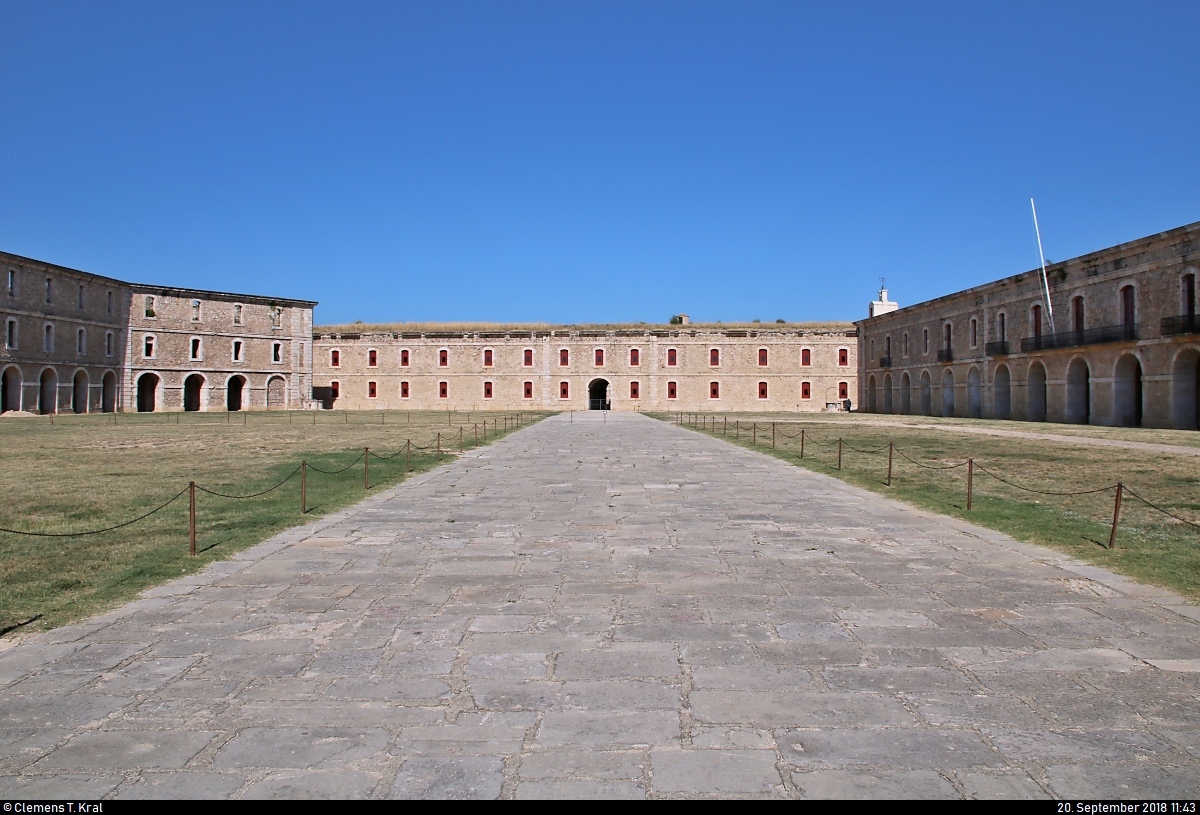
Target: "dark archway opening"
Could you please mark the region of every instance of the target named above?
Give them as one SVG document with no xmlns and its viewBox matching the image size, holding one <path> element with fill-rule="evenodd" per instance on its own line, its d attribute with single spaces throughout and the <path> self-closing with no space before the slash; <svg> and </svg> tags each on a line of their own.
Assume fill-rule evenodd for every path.
<svg viewBox="0 0 1200 815">
<path fill-rule="evenodd" d="M 589 397 L 589 410 L 610 410 L 610 404 L 608 396 L 609 384 L 607 380 L 601 379 L 596 379 L 591 382 L 588 389 Z"/>
<path fill-rule="evenodd" d="M 234 376 L 228 381 L 227 388 L 227 410 L 232 411 L 238 411 L 242 409 L 244 387 L 246 380 L 240 376 Z"/>
<path fill-rule="evenodd" d="M 72 409 L 74 413 L 79 414 L 88 412 L 89 392 L 89 380 L 85 371 L 79 371 L 74 375 L 72 394 Z"/>
<path fill-rule="evenodd" d="M 39 400 L 39 413 L 44 414 L 57 413 L 58 389 L 58 381 L 56 373 L 53 369 L 46 368 L 40 377 Z"/>
<path fill-rule="evenodd" d="M 1119 358 L 1116 368 L 1113 387 L 1114 417 L 1116 425 L 1138 427 L 1142 426 L 1143 410 L 1143 392 L 1142 369 L 1139 360 L 1130 353 Z"/>
<path fill-rule="evenodd" d="M 102 411 L 106 413 L 114 412 L 116 408 L 117 383 L 115 374 L 110 371 L 103 376 L 102 403 Z"/>
<path fill-rule="evenodd" d="M 19 369 L 11 367 L 4 370 L 0 377 L 0 413 L 21 409 L 21 396 L 22 382 Z"/>
<path fill-rule="evenodd" d="M 156 408 L 156 401 L 159 378 L 153 374 L 143 374 L 137 381 L 137 412 L 154 412 Z"/>
<path fill-rule="evenodd" d="M 184 411 L 195 411 L 201 410 L 201 394 L 204 381 L 202 376 L 198 374 L 192 374 L 185 379 L 184 388 Z"/>
</svg>

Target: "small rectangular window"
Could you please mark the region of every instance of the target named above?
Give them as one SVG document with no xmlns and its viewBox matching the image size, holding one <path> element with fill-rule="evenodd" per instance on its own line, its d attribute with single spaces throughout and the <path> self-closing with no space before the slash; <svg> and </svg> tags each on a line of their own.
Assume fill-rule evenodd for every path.
<svg viewBox="0 0 1200 815">
<path fill-rule="evenodd" d="M 843 400 L 848 398 L 848 383 L 844 382 L 840 382 L 838 386 L 839 399 Z"/>
<path fill-rule="evenodd" d="M 190 357 L 192 360 L 196 360 L 200 359 L 201 349 L 201 340 L 197 338 L 192 338 L 190 344 Z"/>
<path fill-rule="evenodd" d="M 112 313 L 112 292 L 108 290 L 106 301 L 107 299 L 106 305 L 107 313 L 110 314 Z"/>
<path fill-rule="evenodd" d="M 232 347 L 233 351 L 233 355 L 232 357 L 233 361 L 242 361 L 243 342 L 240 340 L 235 340 Z"/>
<path fill-rule="evenodd" d="M 639 398 L 639 383 L 635 381 L 630 383 L 630 398 L 635 400 Z"/>
<path fill-rule="evenodd" d="M 672 348 L 667 350 L 667 366 L 677 366 L 677 349 Z"/>
<path fill-rule="evenodd" d="M 448 397 L 448 383 L 444 381 L 439 381 L 439 398 L 443 398 L 443 399 Z"/>
<path fill-rule="evenodd" d="M 758 354 L 758 366 L 768 366 L 768 353 L 767 349 L 759 349 Z"/>
<path fill-rule="evenodd" d="M 523 387 L 524 399 L 533 399 L 533 383 L 529 381 L 525 381 Z"/>
<path fill-rule="evenodd" d="M 273 307 L 271 311 L 272 328 L 282 328 L 282 312 L 284 310 L 280 307 Z"/>
<path fill-rule="evenodd" d="M 400 397 L 405 399 L 409 398 L 409 381 L 402 381 L 400 384 Z"/>
<path fill-rule="evenodd" d="M 368 381 L 368 398 L 377 398 L 377 383 L 374 381 Z"/>
<path fill-rule="evenodd" d="M 78 308 L 82 310 L 85 306 L 85 287 L 83 284 L 79 284 L 78 289 Z"/>
<path fill-rule="evenodd" d="M 604 366 L 604 349 L 595 349 L 595 366 Z"/>
<path fill-rule="evenodd" d="M 144 338 L 143 351 L 143 356 L 146 358 L 153 358 L 155 354 L 155 341 L 153 336 L 147 336 Z"/>
<path fill-rule="evenodd" d="M 282 343 L 277 342 L 272 345 L 272 357 L 274 363 L 282 362 Z"/>
<path fill-rule="evenodd" d="M 107 332 L 105 339 L 105 355 L 109 357 L 113 356 L 113 342 L 114 338 L 112 332 Z"/>
<path fill-rule="evenodd" d="M 45 283 L 45 302 L 48 304 L 52 303 L 52 279 L 47 276 Z"/>
<path fill-rule="evenodd" d="M 710 398 L 715 399 L 719 398 L 720 394 L 720 389 L 719 382 L 710 382 Z"/>
<path fill-rule="evenodd" d="M 838 366 L 848 366 L 848 349 L 843 348 L 838 350 Z"/>
<path fill-rule="evenodd" d="M 54 349 L 54 330 L 52 325 L 46 325 L 44 331 L 44 350 L 51 353 Z"/>
<path fill-rule="evenodd" d="M 448 367 L 448 349 L 439 349 L 439 367 Z"/>
<path fill-rule="evenodd" d="M 630 366 L 640 366 L 640 353 L 639 349 L 630 349 Z"/>
<path fill-rule="evenodd" d="M 191 300 L 191 318 L 192 322 L 201 322 L 201 300 Z"/>
<path fill-rule="evenodd" d="M 16 281 L 16 274 L 15 270 L 8 270 L 7 277 L 7 288 L 8 296 L 15 297 Z"/>
<path fill-rule="evenodd" d="M 17 350 L 17 324 L 16 320 L 11 318 L 6 321 L 6 348 L 10 350 Z"/>
<path fill-rule="evenodd" d="M 560 362 L 560 366 L 569 366 L 569 351 L 566 349 L 561 349 L 559 354 Z"/>
<path fill-rule="evenodd" d="M 332 381 L 330 387 L 331 393 L 331 397 L 335 399 L 339 397 L 340 393 L 340 383 L 337 381 Z"/>
<path fill-rule="evenodd" d="M 767 382 L 758 382 L 758 399 L 768 399 L 768 386 Z"/>
<path fill-rule="evenodd" d="M 86 353 L 86 340 L 85 329 L 81 328 L 77 330 L 77 355 L 83 355 Z"/>
<path fill-rule="evenodd" d="M 710 349 L 710 366 L 718 366 L 720 363 L 720 353 L 719 349 Z"/>
<path fill-rule="evenodd" d="M 491 399 L 493 394 L 493 384 L 490 382 L 485 382 L 483 389 L 483 399 Z"/>
<path fill-rule="evenodd" d="M 801 366 L 811 366 L 811 350 L 806 348 L 807 349 L 802 349 L 801 356 Z"/>
<path fill-rule="evenodd" d="M 156 318 L 155 299 L 153 296 L 144 296 L 144 316 L 151 319 Z"/>
<path fill-rule="evenodd" d="M 340 351 L 336 349 L 330 351 L 330 367 L 340 367 Z"/>
<path fill-rule="evenodd" d="M 569 399 L 569 382 L 560 382 L 560 399 Z"/>
<path fill-rule="evenodd" d="M 401 351 L 401 367 L 409 367 L 409 350 L 405 349 Z"/>
<path fill-rule="evenodd" d="M 811 399 L 811 386 L 809 382 L 801 382 L 801 398 L 805 400 Z"/>
<path fill-rule="evenodd" d="M 376 349 L 369 349 L 368 354 L 368 367 L 377 367 L 377 353 Z"/>
<path fill-rule="evenodd" d="M 243 319 L 243 306 L 240 304 L 234 304 L 233 309 L 233 325 L 242 325 Z"/>
<path fill-rule="evenodd" d="M 677 383 L 673 381 L 669 381 L 667 384 L 667 399 L 677 399 Z"/>
<path fill-rule="evenodd" d="M 523 353 L 523 364 L 528 367 L 533 365 L 533 353 L 532 349 L 525 349 Z"/>
<path fill-rule="evenodd" d="M 483 356 L 483 363 L 484 367 L 493 367 L 493 353 L 492 349 L 484 349 Z"/>
</svg>

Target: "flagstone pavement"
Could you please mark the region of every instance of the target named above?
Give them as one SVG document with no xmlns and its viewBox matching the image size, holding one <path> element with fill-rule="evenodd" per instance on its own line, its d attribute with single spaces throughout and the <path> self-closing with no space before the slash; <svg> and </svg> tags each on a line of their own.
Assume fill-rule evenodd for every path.
<svg viewBox="0 0 1200 815">
<path fill-rule="evenodd" d="M 194 575 L 166 584 L 112 613 L 38 635 L 0 653 L 0 798 L 297 797 L 495 798 L 606 797 L 1196 798 L 1200 793 L 1200 609 L 1173 595 L 968 524 L 916 510 L 766 456 L 638 414 L 588 414 L 552 417 L 323 520 L 297 528 Z"/>
</svg>

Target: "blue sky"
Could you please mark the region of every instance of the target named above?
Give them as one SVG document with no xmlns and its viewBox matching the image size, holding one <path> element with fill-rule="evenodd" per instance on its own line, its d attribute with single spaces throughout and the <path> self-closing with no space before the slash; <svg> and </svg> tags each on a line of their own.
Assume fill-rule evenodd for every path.
<svg viewBox="0 0 1200 815">
<path fill-rule="evenodd" d="M 680 310 L 701 321 L 859 319 L 884 275 L 894 300 L 911 303 L 1035 267 L 1037 259 L 1028 198 L 1037 199 L 1047 257 L 1060 260 L 1200 219 L 1197 172 L 1200 3 L 976 3 L 626 2 L 450 2 L 429 3 L 4 3 L 0 10 L 5 46 L 0 65 L 0 249 L 129 280 L 316 299 L 318 321 L 662 322 Z"/>
</svg>

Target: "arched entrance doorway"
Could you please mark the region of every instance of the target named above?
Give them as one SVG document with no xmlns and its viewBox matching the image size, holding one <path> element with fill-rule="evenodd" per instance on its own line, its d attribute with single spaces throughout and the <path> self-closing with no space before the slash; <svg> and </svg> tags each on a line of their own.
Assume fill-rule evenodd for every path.
<svg viewBox="0 0 1200 815">
<path fill-rule="evenodd" d="M 589 399 L 589 410 L 609 410 L 611 405 L 608 395 L 609 384 L 607 380 L 601 379 L 596 379 L 591 382 L 588 387 Z"/>
<path fill-rule="evenodd" d="M 971 418 L 982 418 L 982 378 L 978 367 L 973 367 L 968 371 L 967 382 L 967 415 Z"/>
<path fill-rule="evenodd" d="M 902 374 L 900 389 L 900 413 L 906 415 L 911 414 L 911 380 L 908 371 Z"/>
<path fill-rule="evenodd" d="M 58 385 L 58 379 L 55 369 L 47 368 L 41 373 L 39 392 L 39 413 L 44 414 L 57 413 Z"/>
<path fill-rule="evenodd" d="M 116 408 L 117 384 L 117 379 L 114 373 L 110 371 L 105 373 L 102 383 L 102 411 L 106 413 L 114 412 Z"/>
<path fill-rule="evenodd" d="M 271 378 L 268 382 L 267 387 L 267 408 L 282 408 L 286 407 L 286 388 L 284 378 L 276 376 Z"/>
<path fill-rule="evenodd" d="M 873 375 L 868 378 L 867 389 L 867 411 L 871 413 L 877 413 L 876 379 Z"/>
<path fill-rule="evenodd" d="M 999 365 L 996 370 L 994 377 L 994 404 L 993 413 L 995 419 L 1009 419 L 1011 415 L 1011 378 L 1009 370 L 1006 365 Z"/>
<path fill-rule="evenodd" d="M 954 387 L 955 385 L 953 373 L 949 368 L 944 370 L 943 376 L 941 400 L 941 415 L 944 417 L 951 417 L 955 416 L 955 398 Z"/>
<path fill-rule="evenodd" d="M 185 379 L 184 386 L 184 411 L 199 411 L 201 407 L 204 378 L 198 374 L 191 374 Z"/>
<path fill-rule="evenodd" d="M 1039 362 L 1033 362 L 1030 367 L 1027 379 L 1027 418 L 1031 421 L 1046 421 L 1047 413 L 1047 374 L 1044 365 Z"/>
<path fill-rule="evenodd" d="M 242 409 L 243 405 L 243 393 L 246 382 L 245 378 L 239 375 L 235 375 L 228 380 L 227 387 L 227 410 L 232 411 L 238 411 Z"/>
<path fill-rule="evenodd" d="M 893 413 L 892 379 L 890 374 L 885 374 L 883 381 L 883 412 L 887 414 Z"/>
<path fill-rule="evenodd" d="M 137 412 L 154 412 L 157 404 L 157 391 L 160 379 L 157 375 L 150 373 L 145 373 L 137 380 Z"/>
<path fill-rule="evenodd" d="M 1090 392 L 1090 372 L 1087 364 L 1082 358 L 1077 358 L 1070 363 L 1067 373 L 1067 423 L 1089 424 L 1091 415 Z"/>
<path fill-rule="evenodd" d="M 1132 354 L 1126 354 L 1119 359 L 1115 367 L 1113 387 L 1113 401 L 1114 421 L 1117 426 L 1141 427 L 1143 412 L 1143 397 L 1142 370 L 1139 359 Z"/>
<path fill-rule="evenodd" d="M 21 401 L 22 379 L 20 369 L 15 366 L 9 366 L 0 375 L 0 413 L 21 409 Z"/>
<path fill-rule="evenodd" d="M 927 416 L 932 415 L 932 396 L 931 377 L 928 371 L 923 371 L 921 377 L 920 384 L 919 407 L 921 415 Z"/>
<path fill-rule="evenodd" d="M 72 409 L 74 413 L 79 414 L 88 412 L 89 380 L 86 372 L 82 370 L 76 372 L 73 380 L 72 399 Z"/>
<path fill-rule="evenodd" d="M 1172 368 L 1172 391 L 1174 424 L 1176 428 L 1194 430 L 1200 428 L 1200 361 L 1200 351 L 1193 349 L 1186 349 L 1177 356 Z"/>
</svg>

